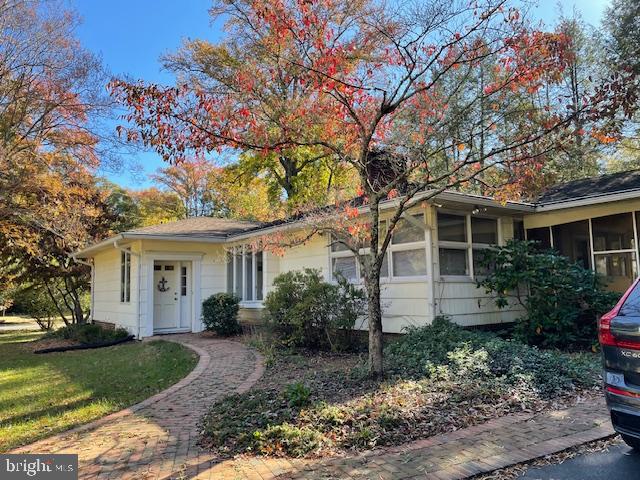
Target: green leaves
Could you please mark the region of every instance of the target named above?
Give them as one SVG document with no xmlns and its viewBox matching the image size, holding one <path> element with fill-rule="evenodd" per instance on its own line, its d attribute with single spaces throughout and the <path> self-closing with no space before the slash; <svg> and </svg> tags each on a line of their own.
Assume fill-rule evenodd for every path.
<svg viewBox="0 0 640 480">
<path fill-rule="evenodd" d="M 223 293 L 218 293 L 211 296 L 204 301 L 202 307 L 202 317 L 206 330 L 214 331 L 218 334 L 224 336 L 229 336 L 238 334 L 242 332 L 242 328 L 239 323 L 237 318 L 239 309 L 239 298 L 233 294 Z"/>
<path fill-rule="evenodd" d="M 592 346 L 596 339 L 596 321 L 598 316 L 612 308 L 617 298 L 617 294 L 603 290 L 602 284 L 596 274 L 554 251 L 541 251 L 534 242 L 511 240 L 505 246 L 486 250 L 480 261 L 489 270 L 489 274 L 477 284 L 496 297 L 496 306 L 503 308 L 517 300 L 524 308 L 527 314 L 520 319 L 516 327 L 516 337 L 527 343 L 548 348 L 566 348 L 573 349 Z"/>
</svg>

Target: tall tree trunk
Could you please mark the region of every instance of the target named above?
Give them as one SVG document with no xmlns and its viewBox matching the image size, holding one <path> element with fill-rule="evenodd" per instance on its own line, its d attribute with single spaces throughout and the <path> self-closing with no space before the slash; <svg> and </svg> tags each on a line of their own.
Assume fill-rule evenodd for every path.
<svg viewBox="0 0 640 480">
<path fill-rule="evenodd" d="M 372 376 L 382 376 L 384 372 L 383 365 L 383 343 L 382 320 L 382 313 L 380 297 L 380 278 L 379 269 L 373 267 L 369 273 L 367 284 L 368 314 L 369 330 L 369 345 L 368 349 L 369 371 Z"/>
<path fill-rule="evenodd" d="M 372 376 L 382 376 L 384 372 L 383 365 L 383 345 L 382 314 L 380 292 L 380 280 L 381 256 L 379 250 L 379 200 L 376 194 L 372 194 L 369 199 L 369 203 L 371 215 L 371 224 L 370 251 L 367 264 L 365 270 L 365 283 L 367 291 L 368 309 L 369 339 L 369 371 Z"/>
</svg>

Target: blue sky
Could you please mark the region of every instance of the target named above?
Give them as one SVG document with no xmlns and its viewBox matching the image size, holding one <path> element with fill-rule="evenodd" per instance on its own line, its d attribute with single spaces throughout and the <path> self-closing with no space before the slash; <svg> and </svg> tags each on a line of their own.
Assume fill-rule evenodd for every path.
<svg viewBox="0 0 640 480">
<path fill-rule="evenodd" d="M 159 83 L 171 83 L 173 77 L 162 69 L 159 60 L 161 55 L 177 50 L 184 38 L 204 38 L 214 41 L 221 36 L 219 23 L 211 24 L 207 11 L 211 4 L 211 0 L 69 0 L 70 4 L 76 8 L 83 20 L 77 32 L 80 40 L 86 48 L 100 55 L 112 74 Z M 124 167 L 121 173 L 106 173 L 107 177 L 112 181 L 131 188 L 143 188 L 152 184 L 146 176 L 165 164 L 154 152 L 140 152 L 124 158 Z M 540 0 L 538 6 L 532 13 L 546 24 L 553 24 L 558 11 L 557 6 L 562 5 L 563 10 L 568 14 L 575 6 L 586 22 L 598 24 L 609 0 Z M 141 166 L 142 174 L 132 177 L 128 164 Z"/>
</svg>

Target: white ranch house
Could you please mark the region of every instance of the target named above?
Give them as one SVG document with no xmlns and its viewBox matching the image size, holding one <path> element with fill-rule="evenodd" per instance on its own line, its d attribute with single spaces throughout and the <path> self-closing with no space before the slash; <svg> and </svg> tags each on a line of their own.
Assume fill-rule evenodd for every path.
<svg viewBox="0 0 640 480">
<path fill-rule="evenodd" d="M 454 192 L 446 192 L 412 210 L 398 226 L 383 269 L 382 290 L 384 332 L 399 333 L 406 327 L 429 324 L 437 315 L 445 314 L 464 326 L 497 324 L 515 320 L 521 314 L 515 301 L 506 309 L 498 309 L 492 298 L 476 287 L 476 279 L 480 274 L 476 252 L 492 245 L 500 245 L 514 237 L 536 239 L 602 274 L 613 290 L 624 290 L 638 274 L 638 228 L 640 224 L 640 172 L 627 172 L 558 185 L 534 203 L 518 202 L 500 203 L 491 198 Z M 259 321 L 263 297 L 272 289 L 273 279 L 282 272 L 312 268 L 320 269 L 325 279 L 332 281 L 337 270 L 355 282 L 360 282 L 359 267 L 352 254 L 331 244 L 326 236 L 316 235 L 306 244 L 287 249 L 281 256 L 250 249 L 251 240 L 282 228 L 296 228 L 296 224 L 266 225 L 254 222 L 199 217 L 125 232 L 76 253 L 74 257 L 92 264 L 91 313 L 92 321 L 124 327 L 139 338 L 161 333 L 202 331 L 201 306 L 203 300 L 216 292 L 235 292 L 241 299 L 241 321 L 252 322 Z M 393 200 L 382 206 L 391 207 Z"/>
</svg>

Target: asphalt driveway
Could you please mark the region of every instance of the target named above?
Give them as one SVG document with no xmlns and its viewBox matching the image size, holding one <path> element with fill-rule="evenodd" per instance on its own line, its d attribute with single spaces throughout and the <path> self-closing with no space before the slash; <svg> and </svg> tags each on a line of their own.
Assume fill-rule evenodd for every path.
<svg viewBox="0 0 640 480">
<path fill-rule="evenodd" d="M 561 464 L 529 469 L 520 479 L 533 480 L 591 480 L 614 479 L 633 479 L 640 478 L 640 453 L 639 453 L 622 444 L 614 446 L 603 452 L 581 455 L 568 460 Z"/>
</svg>

